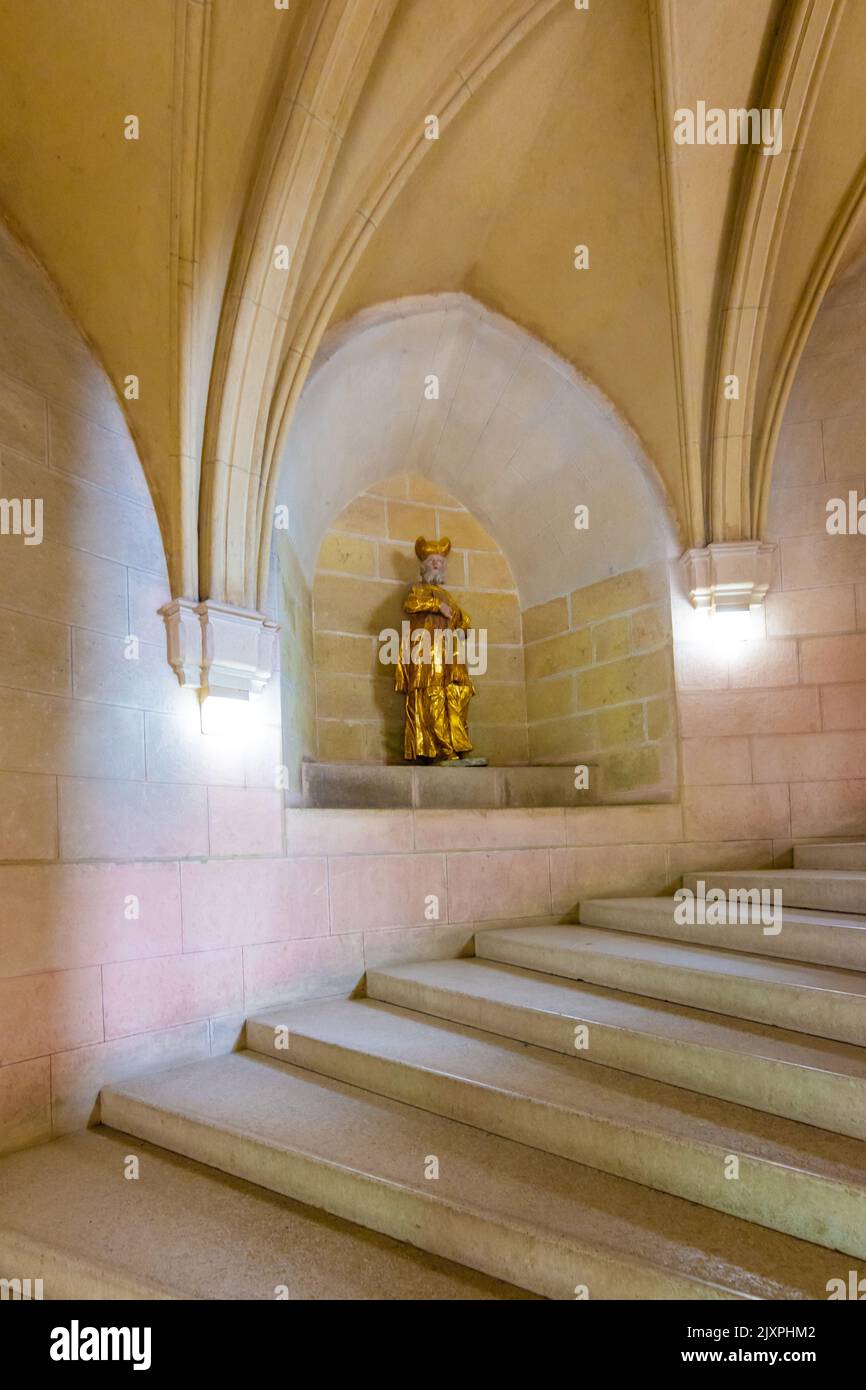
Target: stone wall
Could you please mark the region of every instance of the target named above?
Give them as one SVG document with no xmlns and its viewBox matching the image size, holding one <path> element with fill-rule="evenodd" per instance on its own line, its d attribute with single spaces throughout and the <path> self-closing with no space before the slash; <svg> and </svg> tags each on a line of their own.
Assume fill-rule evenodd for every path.
<svg viewBox="0 0 866 1390">
<path fill-rule="evenodd" d="M 31 544 L 4 523 L 0 547 L 0 1149 L 36 1142 L 88 1122 L 102 1081 L 230 1047 L 245 1000 L 243 948 L 315 925 L 315 871 L 286 862 L 282 791 L 275 785 L 282 760 L 278 677 L 258 700 L 245 735 L 202 735 L 195 692 L 181 690 L 167 663 L 161 606 L 170 597 L 155 511 L 123 413 L 109 384 L 42 273 L 5 233 L 0 238 L 0 498 L 42 504 L 42 542 Z"/>
<path fill-rule="evenodd" d="M 787 862 L 792 836 L 863 833 L 866 828 L 864 547 L 785 520 L 858 475 L 860 350 L 865 301 L 858 283 L 833 291 L 802 369 L 782 440 L 773 525 L 781 529 L 781 576 L 765 610 L 769 635 L 724 652 L 698 637 L 677 595 L 677 662 L 685 786 L 681 805 L 445 812 L 285 810 L 273 775 L 282 762 L 279 682 L 272 682 L 243 738 L 201 734 L 195 694 L 180 690 L 166 663 L 159 605 L 169 596 L 155 515 L 124 418 L 106 381 L 40 275 L 13 245 L 0 243 L 0 495 L 43 499 L 44 539 L 31 547 L 16 533 L 0 537 L 0 1149 L 36 1143 L 93 1121 L 101 1084 L 235 1047 L 246 1012 L 281 999 L 354 990 L 369 963 L 467 951 L 476 924 L 570 917 L 581 896 L 662 891 L 686 871 Z M 620 607 L 617 580 L 572 594 L 568 629 L 533 627 L 528 652 L 588 628 L 594 642 L 589 677 L 645 655 L 641 646 L 617 656 L 617 642 L 660 602 L 654 588 L 629 592 L 648 601 Z M 635 699 L 597 702 L 596 713 L 641 704 L 646 719 L 661 718 L 665 701 L 653 684 L 634 687 Z M 299 680 L 307 597 L 285 564 L 281 580 L 297 601 Z M 819 350 L 829 325 L 840 350 Z M 553 685 L 560 671 L 531 677 Z"/>
<path fill-rule="evenodd" d="M 505 555 L 476 519 L 460 503 L 426 478 L 400 475 L 375 486 L 349 503 L 329 528 L 319 550 L 313 592 L 318 757 L 323 760 L 403 762 L 403 697 L 394 691 L 394 669 L 379 662 L 379 634 L 388 627 L 400 631 L 403 598 L 419 572 L 413 544 L 419 533 L 429 537 L 447 536 L 453 541 L 446 584 L 487 639 L 487 670 L 476 682 L 477 693 L 470 707 L 471 732 L 477 750 L 497 764 L 527 762 L 526 705 L 520 611 L 514 580 Z"/>
<path fill-rule="evenodd" d="M 816 320 L 794 383 L 776 453 L 767 538 L 778 542 L 775 580 L 749 640 L 722 644 L 705 633 L 681 599 L 677 611 L 677 670 L 686 824 L 691 832 L 711 837 L 759 833 L 777 837 L 856 836 L 866 832 L 866 536 L 827 534 L 827 501 L 855 493 L 866 497 L 866 412 L 863 401 L 866 355 L 866 270 L 854 270 L 830 290 Z"/>
<path fill-rule="evenodd" d="M 275 534 L 274 554 L 276 599 L 272 613 L 280 621 L 281 713 L 286 802 L 292 806 L 303 802 L 302 763 L 317 757 L 316 698 L 312 604 L 312 594 L 299 564 L 291 540 L 280 529 Z"/>
<path fill-rule="evenodd" d="M 667 566 L 657 565 L 625 572 L 526 610 L 523 615 L 525 640 L 530 759 L 535 763 L 593 762 L 602 769 L 604 799 L 664 800 L 676 794 L 677 782 L 673 697 L 672 641 Z"/>
</svg>

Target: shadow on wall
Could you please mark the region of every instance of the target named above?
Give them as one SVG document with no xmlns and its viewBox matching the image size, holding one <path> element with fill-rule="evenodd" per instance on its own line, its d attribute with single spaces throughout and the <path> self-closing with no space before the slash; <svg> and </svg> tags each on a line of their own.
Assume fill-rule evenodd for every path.
<svg viewBox="0 0 866 1390">
<path fill-rule="evenodd" d="M 281 855 L 285 849 L 283 799 L 275 777 L 281 760 L 278 678 L 270 683 L 244 736 L 202 735 L 196 693 L 181 689 L 166 660 L 165 633 L 158 609 L 170 596 L 158 522 L 135 448 L 112 387 L 43 273 L 13 239 L 0 230 L 0 917 L 0 1152 L 43 1141 L 91 1122 L 102 1081 L 206 1057 L 227 1041 L 245 1001 L 242 940 L 279 937 L 283 917 L 303 920 L 303 904 L 292 905 L 286 882 L 272 912 L 267 860 L 255 884 L 238 882 L 248 866 L 213 862 L 212 856 Z"/>
</svg>

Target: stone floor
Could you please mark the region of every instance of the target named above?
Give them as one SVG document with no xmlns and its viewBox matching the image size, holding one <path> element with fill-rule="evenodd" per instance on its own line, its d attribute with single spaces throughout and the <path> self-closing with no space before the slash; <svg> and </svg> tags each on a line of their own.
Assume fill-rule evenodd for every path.
<svg viewBox="0 0 866 1390">
<path fill-rule="evenodd" d="M 525 1294 L 556 1298 L 822 1300 L 866 1255 L 866 843 L 796 847 L 794 869 L 687 874 L 684 888 L 779 891 L 785 899 L 772 935 L 762 919 L 680 922 L 675 898 L 582 899 L 577 924 L 488 926 L 475 934 L 475 957 L 367 969 L 365 996 L 290 1003 L 247 1016 L 243 1050 L 102 1087 L 101 1127 L 0 1161 L 0 1278 L 45 1280 L 45 1297 L 339 1298 L 508 1299 Z"/>
</svg>

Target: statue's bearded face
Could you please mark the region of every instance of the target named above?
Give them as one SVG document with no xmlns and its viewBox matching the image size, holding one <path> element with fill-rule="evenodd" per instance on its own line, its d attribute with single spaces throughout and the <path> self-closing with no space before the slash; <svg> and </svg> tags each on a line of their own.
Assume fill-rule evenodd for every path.
<svg viewBox="0 0 866 1390">
<path fill-rule="evenodd" d="M 422 562 L 420 574 L 423 582 L 430 584 L 443 584 L 446 571 L 446 561 L 444 556 L 439 554 L 432 554 Z"/>
</svg>

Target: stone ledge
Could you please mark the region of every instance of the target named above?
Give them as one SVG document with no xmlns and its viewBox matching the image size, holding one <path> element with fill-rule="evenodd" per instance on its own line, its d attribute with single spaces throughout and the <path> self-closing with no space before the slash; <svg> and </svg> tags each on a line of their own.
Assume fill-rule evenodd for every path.
<svg viewBox="0 0 866 1390">
<path fill-rule="evenodd" d="M 587 806 L 599 804 L 601 792 L 601 769 L 595 764 L 588 764 L 590 788 L 577 791 L 573 766 L 501 767 L 475 768 L 365 765 L 354 763 L 307 763 L 302 766 L 302 781 L 305 806 L 322 809 L 492 809 L 542 807 Z"/>
</svg>

